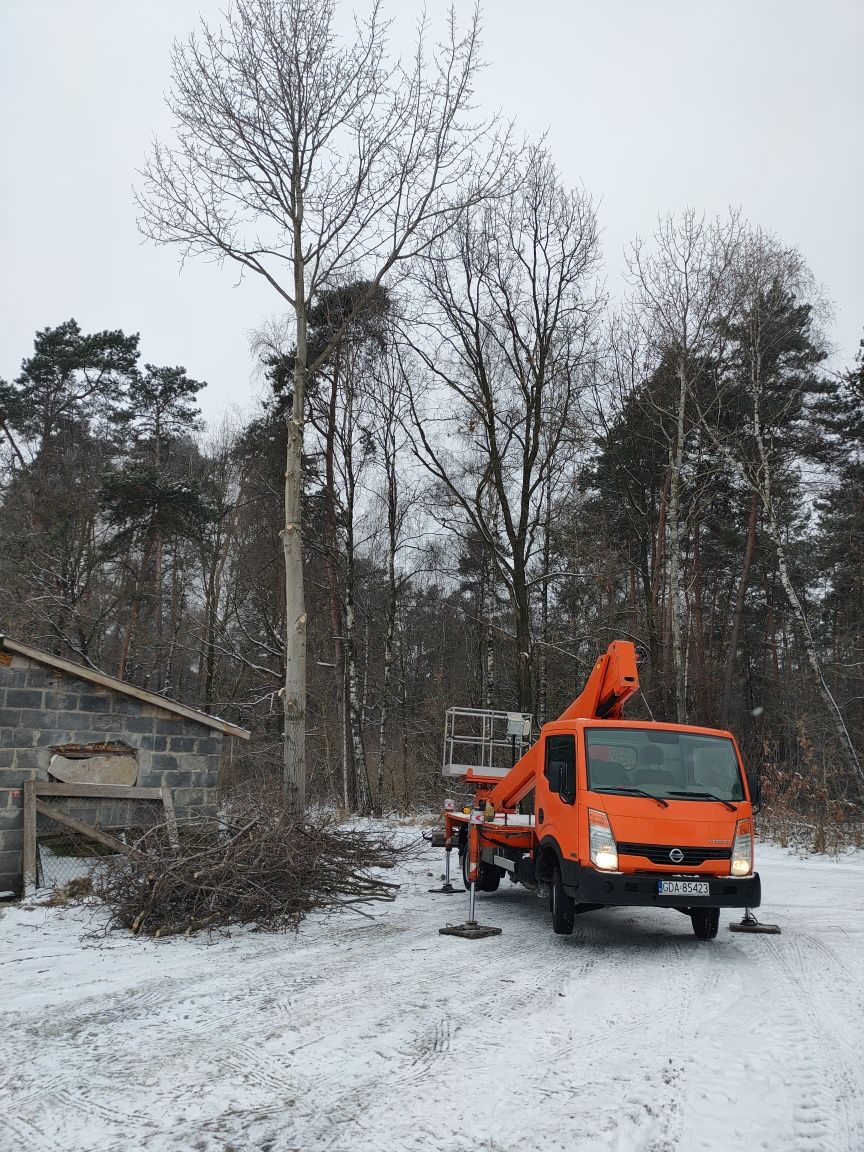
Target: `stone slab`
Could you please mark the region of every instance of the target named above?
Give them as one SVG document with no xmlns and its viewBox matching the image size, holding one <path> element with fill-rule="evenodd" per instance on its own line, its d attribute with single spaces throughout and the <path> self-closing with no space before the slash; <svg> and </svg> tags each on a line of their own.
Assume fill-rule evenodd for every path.
<svg viewBox="0 0 864 1152">
<path fill-rule="evenodd" d="M 70 758 L 54 755 L 50 761 L 48 770 L 55 779 L 64 783 L 82 783 L 105 784 L 131 786 L 136 782 L 138 767 L 136 759 L 130 755 L 97 755 L 85 758 Z"/>
</svg>

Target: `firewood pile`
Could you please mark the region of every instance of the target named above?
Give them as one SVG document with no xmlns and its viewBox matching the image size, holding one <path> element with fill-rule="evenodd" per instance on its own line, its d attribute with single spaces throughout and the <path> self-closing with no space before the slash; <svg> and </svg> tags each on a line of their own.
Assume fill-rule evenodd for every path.
<svg viewBox="0 0 864 1152">
<path fill-rule="evenodd" d="M 149 830 L 135 845 L 132 853 L 103 861 L 93 878 L 93 892 L 109 907 L 112 925 L 155 937 L 222 929 L 239 923 L 273 931 L 294 928 L 313 910 L 331 911 L 395 898 L 399 885 L 383 878 L 379 870 L 390 869 L 414 848 L 380 833 L 344 829 L 331 818 L 297 821 L 275 806 L 246 803 L 235 806 L 229 822 L 194 821 L 181 825 L 179 847 L 164 825 Z"/>
</svg>

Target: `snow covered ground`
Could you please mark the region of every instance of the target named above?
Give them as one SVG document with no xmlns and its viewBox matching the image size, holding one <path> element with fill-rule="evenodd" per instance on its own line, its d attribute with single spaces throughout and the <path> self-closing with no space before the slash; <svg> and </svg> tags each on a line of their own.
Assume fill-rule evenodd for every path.
<svg viewBox="0 0 864 1152">
<path fill-rule="evenodd" d="M 503 936 L 476 942 L 437 936 L 438 926 L 465 918 L 465 898 L 427 895 L 440 870 L 438 851 L 408 865 L 398 901 L 376 909 L 373 921 L 350 915 L 310 920 L 296 936 L 239 933 L 229 938 L 138 942 L 119 934 L 81 940 L 92 914 L 78 909 L 10 909 L 0 921 L 0 1147 L 3 1152 L 136 1152 L 403 1152 L 728 1152 L 862 1152 L 864 1148 L 864 857 L 801 860 L 766 846 L 759 853 L 767 918 L 782 923 L 783 936 L 743 937 L 726 930 L 733 913 L 723 912 L 718 940 L 700 943 L 691 934 L 689 920 L 673 912 L 602 911 L 578 917 L 573 938 L 554 937 L 542 902 L 504 881 L 500 893 L 479 898 L 480 919 L 503 927 Z"/>
</svg>

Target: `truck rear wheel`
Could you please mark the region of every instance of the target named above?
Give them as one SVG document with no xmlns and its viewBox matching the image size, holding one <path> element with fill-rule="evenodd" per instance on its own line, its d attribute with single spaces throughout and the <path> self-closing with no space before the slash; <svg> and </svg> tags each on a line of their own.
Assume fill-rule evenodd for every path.
<svg viewBox="0 0 864 1152">
<path fill-rule="evenodd" d="M 556 863 L 551 884 L 550 901 L 553 929 L 556 934 L 569 935 L 573 933 L 575 910 L 575 899 L 564 891 L 560 868 Z"/>
<path fill-rule="evenodd" d="M 693 931 L 697 938 L 705 940 L 713 939 L 717 936 L 719 925 L 719 908 L 698 908 L 691 909 L 690 914 Z"/>
<path fill-rule="evenodd" d="M 476 883 L 476 890 L 483 892 L 494 892 L 498 889 L 502 873 L 502 870 L 495 866 L 481 861 L 478 868 L 478 875 Z M 468 889 L 470 882 L 468 877 L 469 865 L 469 857 L 467 849 L 462 856 L 462 870 L 464 886 Z"/>
</svg>

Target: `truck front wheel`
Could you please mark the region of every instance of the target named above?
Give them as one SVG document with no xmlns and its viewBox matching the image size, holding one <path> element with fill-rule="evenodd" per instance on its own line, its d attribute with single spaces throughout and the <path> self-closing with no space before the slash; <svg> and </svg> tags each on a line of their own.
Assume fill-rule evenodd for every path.
<svg viewBox="0 0 864 1152">
<path fill-rule="evenodd" d="M 575 910 L 575 899 L 564 891 L 560 868 L 556 863 L 551 884 L 550 903 L 552 917 L 553 929 L 556 934 L 569 935 L 573 933 Z"/>
<path fill-rule="evenodd" d="M 697 938 L 705 940 L 713 939 L 717 936 L 719 925 L 719 908 L 697 908 L 691 909 L 690 915 L 694 934 Z"/>
</svg>

